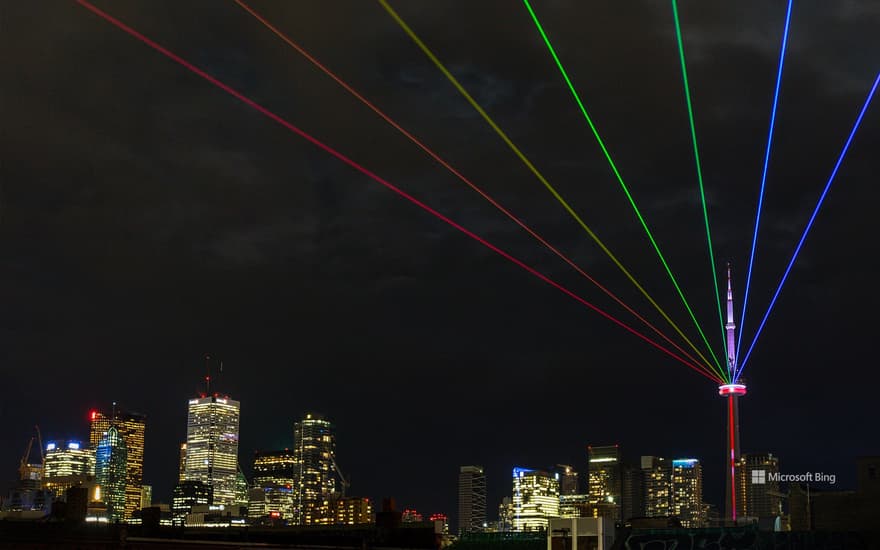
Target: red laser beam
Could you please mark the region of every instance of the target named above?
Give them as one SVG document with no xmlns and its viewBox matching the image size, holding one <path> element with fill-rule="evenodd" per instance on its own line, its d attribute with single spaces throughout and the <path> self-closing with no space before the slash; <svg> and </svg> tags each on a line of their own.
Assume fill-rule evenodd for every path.
<svg viewBox="0 0 880 550">
<path fill-rule="evenodd" d="M 599 308 L 550 278 L 420 201 L 341 153 L 313 137 L 278 115 L 262 106 L 236 90 L 113 17 L 85 0 L 75 0 L 78 4 L 197 75 L 294 133 L 419 207 L 548 284 L 552 286 L 624 329 L 673 358 L 706 377 L 718 383 L 722 382 L 718 377 L 706 372 L 665 347 L 639 332 L 610 314 Z"/>
<path fill-rule="evenodd" d="M 634 310 L 604 286 L 587 273 L 572 260 L 549 243 L 534 230 L 505 208 L 479 187 L 464 176 L 425 144 L 401 126 L 389 116 L 315 58 L 310 53 L 271 23 L 242 0 L 234 1 L 263 25 L 366 106 L 421 149 L 439 164 L 476 192 L 545 247 L 565 262 L 655 333 L 695 364 L 701 363 L 680 346 Z"/>
</svg>

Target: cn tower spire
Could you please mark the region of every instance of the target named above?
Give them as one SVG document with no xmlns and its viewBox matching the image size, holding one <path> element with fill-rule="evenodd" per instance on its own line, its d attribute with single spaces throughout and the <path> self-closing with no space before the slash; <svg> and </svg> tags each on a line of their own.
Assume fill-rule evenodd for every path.
<svg viewBox="0 0 880 550">
<path fill-rule="evenodd" d="M 727 344 L 727 367 L 731 377 L 735 374 L 736 368 L 735 335 L 736 326 L 734 320 L 733 297 L 732 286 L 731 265 L 728 261 L 727 268 L 727 321 L 725 326 L 726 330 Z"/>
<path fill-rule="evenodd" d="M 737 518 L 737 473 L 741 469 L 740 458 L 739 419 L 738 397 L 746 395 L 747 387 L 735 379 L 736 369 L 735 326 L 734 317 L 731 265 L 728 261 L 727 268 L 727 319 L 726 324 L 728 383 L 719 386 L 719 395 L 728 399 L 728 412 L 727 451 L 725 459 L 728 465 L 728 473 L 725 477 L 726 495 L 726 512 L 725 517 L 735 522 Z M 738 508 L 743 509 L 742 502 Z"/>
</svg>

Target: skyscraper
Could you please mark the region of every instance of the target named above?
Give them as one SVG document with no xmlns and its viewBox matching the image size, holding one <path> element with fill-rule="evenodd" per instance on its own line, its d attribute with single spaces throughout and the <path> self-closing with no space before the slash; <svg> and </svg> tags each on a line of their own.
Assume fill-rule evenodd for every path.
<svg viewBox="0 0 880 550">
<path fill-rule="evenodd" d="M 651 517 L 675 516 L 679 518 L 683 526 L 689 528 L 705 527 L 707 520 L 707 507 L 703 500 L 703 490 L 702 467 L 699 460 L 690 458 L 669 460 L 654 456 L 641 456 L 644 516 Z"/>
<path fill-rule="evenodd" d="M 513 469 L 513 517 L 512 526 L 514 531 L 529 531 L 547 528 L 549 518 L 558 516 L 559 510 L 559 483 L 558 476 L 547 472 L 517 467 Z"/>
<path fill-rule="evenodd" d="M 77 441 L 69 441 L 67 442 L 49 442 L 46 447 L 46 452 L 44 458 L 42 476 L 42 484 L 44 489 L 53 491 L 56 497 L 63 497 L 66 489 L 83 484 L 95 475 L 95 455 L 84 445 Z"/>
<path fill-rule="evenodd" d="M 144 446 L 145 438 L 145 425 L 146 417 L 139 413 L 116 411 L 114 403 L 114 410 L 109 416 L 99 411 L 92 411 L 89 416 L 90 422 L 90 445 L 95 449 L 113 424 L 124 440 L 127 449 L 126 470 L 126 490 L 124 520 L 132 519 L 135 511 L 140 510 L 141 492 L 143 481 Z"/>
<path fill-rule="evenodd" d="M 200 481 L 212 487 L 213 503 L 219 505 L 232 506 L 236 500 L 236 492 L 238 473 L 238 458 L 240 403 L 232 399 L 215 395 L 189 399 L 184 481 Z"/>
<path fill-rule="evenodd" d="M 645 495 L 644 478 L 640 465 L 636 466 L 626 464 L 622 466 L 621 520 L 628 520 L 635 517 L 641 517 L 645 516 L 645 503 L 644 499 Z"/>
<path fill-rule="evenodd" d="M 738 492 L 742 497 L 738 506 L 741 515 L 759 519 L 759 525 L 763 528 L 773 528 L 777 518 L 782 516 L 782 503 L 778 478 L 775 474 L 779 474 L 779 462 L 777 457 L 769 453 L 749 453 L 742 456 L 741 461 L 740 484 L 741 488 Z"/>
<path fill-rule="evenodd" d="M 188 515 L 194 506 L 203 505 L 209 505 L 213 503 L 213 494 L 212 487 L 201 481 L 195 481 L 191 480 L 181 482 L 176 485 L 173 491 L 171 508 L 172 512 L 172 521 L 174 525 L 184 525 L 187 513 Z"/>
<path fill-rule="evenodd" d="M 482 466 L 461 466 L 459 476 L 459 503 L 458 507 L 459 523 L 459 534 L 470 532 L 482 532 L 486 523 L 486 479 Z"/>
<path fill-rule="evenodd" d="M 103 439 L 99 443 L 96 449 L 96 481 L 100 488 L 102 498 L 107 508 L 107 514 L 109 519 L 114 522 L 123 521 L 126 507 L 127 461 L 127 448 L 124 439 L 115 425 L 111 425 Z"/>
<path fill-rule="evenodd" d="M 588 457 L 589 461 L 588 484 L 590 502 L 595 508 L 595 514 L 604 517 L 609 517 L 615 520 L 620 519 L 621 484 L 621 468 L 618 444 L 608 446 L 588 446 Z"/>
<path fill-rule="evenodd" d="M 669 515 L 672 504 L 672 484 L 671 463 L 664 458 L 653 456 L 641 456 L 644 516 L 649 517 L 660 517 Z"/>
<path fill-rule="evenodd" d="M 700 528 L 706 525 L 706 507 L 703 502 L 702 485 L 702 468 L 698 459 L 674 459 L 672 463 L 672 494 L 670 514 L 679 517 L 684 528 Z"/>
<path fill-rule="evenodd" d="M 320 415 L 310 413 L 294 424 L 294 443 L 293 450 L 296 483 L 294 499 L 296 519 L 303 525 L 328 523 L 332 521 L 329 516 L 329 501 L 332 494 L 336 492 L 335 463 L 335 438 L 331 423 Z"/>
<path fill-rule="evenodd" d="M 568 465 L 558 464 L 555 469 L 555 472 L 559 474 L 560 484 L 560 495 L 575 495 L 579 494 L 579 486 L 578 473 L 572 466 Z"/>
<path fill-rule="evenodd" d="M 294 513 L 294 496 L 296 484 L 295 472 L 296 468 L 293 451 L 286 449 L 279 451 L 256 451 L 253 466 L 253 487 L 263 493 L 260 499 L 264 504 L 264 514 L 269 515 L 276 512 L 279 518 L 290 521 L 295 520 Z"/>
</svg>

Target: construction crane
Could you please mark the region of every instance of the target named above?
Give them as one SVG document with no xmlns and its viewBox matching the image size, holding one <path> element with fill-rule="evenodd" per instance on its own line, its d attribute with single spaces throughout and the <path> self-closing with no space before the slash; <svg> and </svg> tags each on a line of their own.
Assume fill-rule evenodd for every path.
<svg viewBox="0 0 880 550">
<path fill-rule="evenodd" d="M 332 454 L 331 454 L 330 458 L 333 466 L 338 476 L 339 476 L 342 488 L 341 493 L 341 497 L 344 497 L 348 488 L 350 487 L 350 481 L 345 477 Z"/>
<path fill-rule="evenodd" d="M 29 463 L 29 459 L 34 441 L 35 437 L 31 436 L 28 441 L 25 451 L 21 458 L 19 470 L 21 480 L 28 480 L 30 477 L 30 473 L 32 469 Z"/>
<path fill-rule="evenodd" d="M 42 470 L 44 461 L 43 447 L 41 433 L 38 426 L 35 426 L 36 436 L 31 436 L 28 441 L 25 451 L 21 458 L 19 469 L 20 481 L 33 481 L 41 479 Z M 40 452 L 40 460 L 39 464 L 34 464 L 30 463 L 30 457 L 35 439 L 36 439 Z"/>
</svg>

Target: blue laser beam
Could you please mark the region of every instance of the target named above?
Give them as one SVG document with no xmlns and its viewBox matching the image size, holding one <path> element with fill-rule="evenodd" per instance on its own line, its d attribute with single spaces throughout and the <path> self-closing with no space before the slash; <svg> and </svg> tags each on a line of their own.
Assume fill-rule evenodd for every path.
<svg viewBox="0 0 880 550">
<path fill-rule="evenodd" d="M 747 278 L 743 300 L 743 305 L 736 350 L 736 357 L 740 356 L 744 326 L 756 249 L 757 240 L 770 158 L 782 78 L 786 48 L 789 34 L 793 0 L 788 0 L 783 36 L 781 45 L 777 75 L 769 128 L 764 160 L 752 242 L 747 274 Z"/>
<path fill-rule="evenodd" d="M 880 74 L 879 72 L 836 163 L 829 179 L 815 207 L 803 233 L 799 241 L 769 305 L 763 317 L 758 329 L 733 380 L 738 380 L 750 356 L 772 310 L 799 254 L 817 215 L 837 174 L 855 134 L 859 127 L 880 83 Z"/>
</svg>

